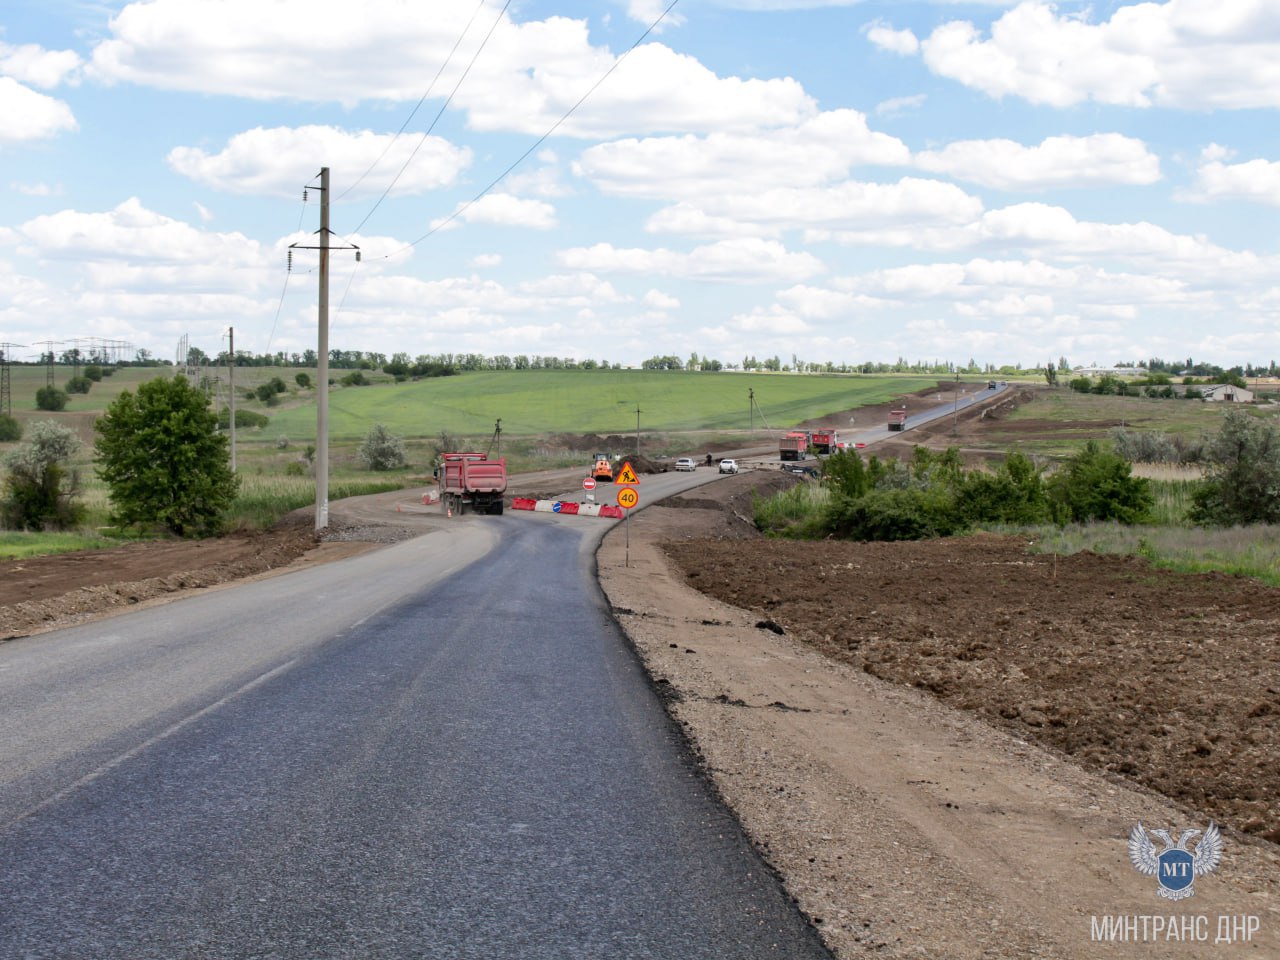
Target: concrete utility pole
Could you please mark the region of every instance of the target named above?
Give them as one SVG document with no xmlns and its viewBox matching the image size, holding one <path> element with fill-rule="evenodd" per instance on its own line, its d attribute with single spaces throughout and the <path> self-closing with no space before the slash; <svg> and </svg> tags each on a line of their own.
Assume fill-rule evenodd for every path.
<svg viewBox="0 0 1280 960">
<path fill-rule="evenodd" d="M 318 246 L 292 244 L 290 249 L 317 249 L 320 253 L 319 278 L 318 336 L 317 429 L 315 470 L 316 482 L 315 528 L 318 533 L 328 527 L 328 426 L 329 290 L 330 215 L 330 172 L 328 167 L 323 167 L 320 172 L 321 210 Z M 338 248 L 355 250 L 357 263 L 361 260 L 360 249 L 354 245 L 344 245 Z"/>
<path fill-rule="evenodd" d="M 229 343 L 228 353 L 229 369 L 228 373 L 229 383 L 229 419 L 230 441 L 230 469 L 233 474 L 237 471 L 236 452 L 236 422 L 234 374 L 235 364 L 234 337 L 234 328 L 230 327 L 228 331 Z"/>
<path fill-rule="evenodd" d="M 320 243 L 318 327 L 318 370 L 316 484 L 315 530 L 322 531 L 328 527 L 328 405 L 329 271 L 330 172 L 328 167 L 323 167 L 320 172 L 321 184 Z"/>
</svg>

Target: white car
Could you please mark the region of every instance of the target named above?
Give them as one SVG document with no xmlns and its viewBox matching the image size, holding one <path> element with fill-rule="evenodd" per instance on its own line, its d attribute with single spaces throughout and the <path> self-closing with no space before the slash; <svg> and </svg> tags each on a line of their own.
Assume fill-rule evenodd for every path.
<svg viewBox="0 0 1280 960">
<path fill-rule="evenodd" d="M 680 458 L 675 462 L 674 469 L 677 471 L 688 471 L 692 472 L 696 469 L 696 465 L 693 459 L 689 458 Z"/>
<path fill-rule="evenodd" d="M 724 474 L 736 474 L 740 471 L 735 459 L 722 459 L 719 464 L 719 473 Z"/>
</svg>

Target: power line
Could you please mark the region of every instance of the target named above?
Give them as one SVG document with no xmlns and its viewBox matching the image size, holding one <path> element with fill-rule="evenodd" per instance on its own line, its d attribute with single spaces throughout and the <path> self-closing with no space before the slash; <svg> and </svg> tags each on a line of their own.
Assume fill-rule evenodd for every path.
<svg viewBox="0 0 1280 960">
<path fill-rule="evenodd" d="M 436 84 L 451 61 L 465 37 L 470 31 L 471 27 L 479 13 L 487 0 L 480 0 L 470 19 L 459 36 L 449 54 L 442 63 L 437 73 L 424 93 L 420 98 L 402 125 L 382 152 L 362 175 L 342 192 L 335 200 L 335 202 L 339 201 L 366 179 L 369 175 L 386 156 L 398 140 L 423 104 L 430 95 Z M 372 215 L 373 211 L 372 209 L 360 226 Z M 436 121 L 433 121 L 431 127 L 423 137 L 430 133 L 430 129 L 434 127 Z M 402 167 L 396 179 L 403 173 L 405 167 Z M 378 204 L 385 198 L 386 194 L 385 192 L 382 198 L 379 199 Z M 437 115 L 437 121 L 440 115 Z M 374 208 L 376 211 L 377 205 Z M 416 154 L 416 148 L 414 152 Z"/>
<path fill-rule="evenodd" d="M 626 59 L 663 21 L 678 4 L 680 0 L 672 0 L 658 17 L 644 32 L 558 120 L 511 164 L 497 177 L 472 198 L 464 203 L 419 238 L 384 256 L 380 259 L 387 259 L 424 241 L 452 222 L 486 195 L 532 154 L 563 125 Z"/>
</svg>

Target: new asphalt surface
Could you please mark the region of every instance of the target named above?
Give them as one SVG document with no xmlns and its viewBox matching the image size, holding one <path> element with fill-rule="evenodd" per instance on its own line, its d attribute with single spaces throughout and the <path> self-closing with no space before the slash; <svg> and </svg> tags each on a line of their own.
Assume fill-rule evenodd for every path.
<svg viewBox="0 0 1280 960">
<path fill-rule="evenodd" d="M 181 958 L 789 958 L 829 956 L 704 781 L 604 605 L 593 579 L 584 518 L 482 517 L 339 565 L 307 571 L 0 647 L 0 959 L 5 960 L 177 960 Z"/>
</svg>

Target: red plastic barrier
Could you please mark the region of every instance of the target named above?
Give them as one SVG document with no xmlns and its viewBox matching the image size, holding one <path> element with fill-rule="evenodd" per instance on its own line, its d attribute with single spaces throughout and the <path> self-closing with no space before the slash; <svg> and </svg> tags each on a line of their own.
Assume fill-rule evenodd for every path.
<svg viewBox="0 0 1280 960">
<path fill-rule="evenodd" d="M 620 519 L 624 517 L 625 511 L 620 507 L 608 505 L 602 505 L 600 509 L 600 516 Z"/>
<path fill-rule="evenodd" d="M 513 498 L 511 504 L 511 508 L 515 510 L 527 510 L 531 511 L 535 509 L 536 500 L 529 498 Z"/>
<path fill-rule="evenodd" d="M 557 503 L 559 507 L 558 513 L 562 514 L 575 515 L 579 513 L 579 503 L 571 501 L 561 501 Z"/>
</svg>

